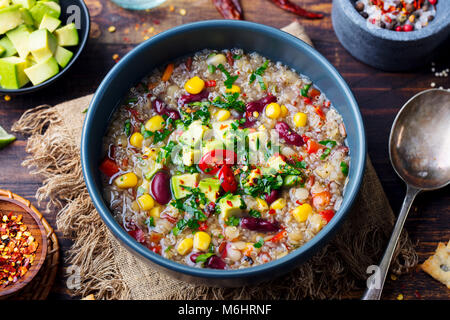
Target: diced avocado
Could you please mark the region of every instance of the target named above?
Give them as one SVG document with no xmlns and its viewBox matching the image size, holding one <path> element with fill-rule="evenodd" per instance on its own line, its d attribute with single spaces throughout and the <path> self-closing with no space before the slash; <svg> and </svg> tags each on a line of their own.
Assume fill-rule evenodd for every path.
<svg viewBox="0 0 450 320">
<path fill-rule="evenodd" d="M 184 187 L 187 187 L 194 188 L 197 186 L 199 178 L 199 174 L 197 173 L 193 173 L 195 174 L 185 174 L 172 176 L 171 180 L 172 190 L 173 194 L 176 199 L 180 199 L 185 197 L 191 192 Z"/>
<path fill-rule="evenodd" d="M 29 48 L 29 36 L 33 30 L 32 27 L 22 24 L 16 28 L 7 32 L 6 34 L 8 38 L 12 43 L 17 51 L 17 52 L 21 58 L 26 59 L 30 51 Z"/>
<path fill-rule="evenodd" d="M 3 55 L 6 51 L 6 49 L 2 46 L 0 44 L 0 57 L 4 56 Z"/>
<path fill-rule="evenodd" d="M 51 32 L 53 32 L 60 26 L 61 22 L 60 20 L 51 16 L 47 14 L 45 14 L 41 21 L 40 26 L 39 24 L 39 29 L 46 29 L 50 31 Z"/>
<path fill-rule="evenodd" d="M 250 150 L 254 151 L 258 151 L 261 147 L 266 145 L 268 137 L 267 133 L 263 131 L 256 131 L 258 132 L 253 132 L 248 134 L 249 142 L 249 146 Z"/>
<path fill-rule="evenodd" d="M 55 18 L 59 18 L 61 9 L 59 5 L 53 2 L 48 2 L 38 1 L 35 6 L 33 6 L 30 10 L 30 12 L 34 20 L 35 26 L 39 28 L 41 21 L 46 14 Z"/>
<path fill-rule="evenodd" d="M 21 6 L 19 5 L 11 5 L 13 6 L 6 7 L 2 9 L 0 9 L 0 35 L 6 33 L 6 32 L 15 28 L 21 24 L 23 23 L 22 15 L 20 11 Z"/>
<path fill-rule="evenodd" d="M 3 57 L 7 57 L 15 55 L 17 52 L 12 42 L 5 36 L 4 37 L 0 39 L 0 46 L 1 46 L 6 50 L 4 54 L 3 53 Z"/>
<path fill-rule="evenodd" d="M 58 41 L 58 45 L 63 46 L 74 46 L 78 45 L 79 41 L 78 32 L 74 23 L 72 23 L 57 29 L 56 29 L 54 33 Z"/>
<path fill-rule="evenodd" d="M 215 139 L 206 142 L 204 147 L 202 149 L 202 153 L 204 154 L 210 151 L 215 150 L 221 150 L 225 149 L 225 146 L 223 142 Z"/>
<path fill-rule="evenodd" d="M 295 185 L 296 185 L 302 181 L 301 177 L 296 175 L 288 175 L 284 177 L 283 182 L 283 186 L 287 187 L 291 187 Z"/>
<path fill-rule="evenodd" d="M 182 160 L 184 165 L 187 166 L 191 166 L 199 162 L 200 158 L 200 150 L 196 149 L 192 149 L 189 147 L 184 147 L 182 153 Z"/>
<path fill-rule="evenodd" d="M 200 120 L 196 120 L 198 121 L 193 121 L 187 129 L 180 137 L 180 141 L 184 144 L 190 146 L 195 146 L 199 144 L 201 142 L 203 135 L 208 128 L 209 127 L 204 126 Z"/>
<path fill-rule="evenodd" d="M 268 168 L 265 168 L 264 173 L 271 173 L 273 174 L 279 172 L 282 168 L 282 167 L 286 165 L 286 163 L 283 159 L 279 154 L 276 154 L 269 158 L 267 162 L 268 166 Z"/>
<path fill-rule="evenodd" d="M 23 8 L 30 9 L 36 4 L 36 0 L 12 0 L 12 3 L 19 5 L 22 5 Z"/>
<path fill-rule="evenodd" d="M 30 52 L 38 63 L 42 61 L 46 60 L 50 57 L 52 57 L 57 47 L 57 42 L 54 36 L 46 29 L 41 29 L 35 31 L 30 34 L 29 39 L 29 44 L 28 44 Z"/>
<path fill-rule="evenodd" d="M 29 82 L 29 81 L 24 71 L 24 69 L 28 67 L 29 63 L 27 60 L 16 57 L 12 56 L 14 57 L 0 58 L 0 84 L 3 88 L 8 89 L 16 89 L 20 88 Z"/>
<path fill-rule="evenodd" d="M 232 131 L 232 127 L 231 125 L 233 122 L 233 120 L 226 120 L 228 121 L 217 122 L 212 125 L 213 129 L 214 137 L 222 141 L 225 141 L 228 134 L 228 132 Z"/>
<path fill-rule="evenodd" d="M 26 74 L 33 84 L 34 85 L 41 83 L 57 74 L 59 71 L 59 67 L 55 57 L 51 57 L 46 60 L 38 63 L 24 70 Z"/>
<path fill-rule="evenodd" d="M 223 223 L 228 220 L 231 216 L 239 216 L 242 214 L 243 210 L 242 208 L 244 203 L 240 195 L 231 195 L 231 194 L 224 197 L 219 200 L 219 206 L 220 212 L 219 219 L 221 223 Z"/>
<path fill-rule="evenodd" d="M 216 202 L 220 188 L 221 183 L 219 179 L 215 178 L 208 178 L 201 180 L 199 183 L 199 188 L 201 192 L 203 192 L 208 199 L 213 202 Z"/>
<path fill-rule="evenodd" d="M 244 183 L 243 184 L 244 187 L 248 187 L 255 186 L 256 184 L 256 180 L 261 178 L 262 177 L 261 170 L 258 168 L 255 169 L 254 168 L 246 178 Z"/>
<path fill-rule="evenodd" d="M 9 0 L 0 0 L 0 9 L 7 7 L 10 5 Z"/>
<path fill-rule="evenodd" d="M 25 24 L 28 25 L 33 26 L 34 24 L 34 19 L 33 19 L 31 14 L 28 9 L 24 8 L 20 8 L 20 11 L 22 15 L 22 18 Z"/>
<path fill-rule="evenodd" d="M 55 51 L 54 56 L 60 66 L 63 68 L 68 64 L 71 59 L 74 53 L 62 47 L 58 46 L 57 47 Z"/>
<path fill-rule="evenodd" d="M 149 170 L 144 174 L 145 179 L 150 181 L 157 172 L 163 168 L 163 165 L 161 163 L 157 163 L 157 161 L 153 166 L 149 166 Z"/>
</svg>

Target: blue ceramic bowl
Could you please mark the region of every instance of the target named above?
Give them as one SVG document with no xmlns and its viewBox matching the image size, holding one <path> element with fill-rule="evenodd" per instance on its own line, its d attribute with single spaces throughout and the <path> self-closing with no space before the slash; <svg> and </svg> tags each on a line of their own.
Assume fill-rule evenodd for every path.
<svg viewBox="0 0 450 320">
<path fill-rule="evenodd" d="M 162 33 L 141 44 L 125 56 L 107 75 L 95 93 L 87 114 L 82 134 L 81 153 L 83 172 L 88 190 L 95 206 L 104 221 L 116 238 L 136 256 L 181 280 L 213 286 L 241 286 L 277 277 L 297 266 L 328 241 L 343 221 L 351 206 L 358 192 L 364 171 L 366 148 L 364 128 L 358 106 L 348 86 L 333 66 L 320 54 L 310 46 L 290 35 L 275 28 L 249 22 L 220 20 L 199 22 L 180 26 Z M 135 241 L 114 219 L 102 195 L 102 187 L 98 166 L 101 160 L 102 140 L 114 111 L 129 89 L 155 68 L 172 60 L 206 48 L 215 49 L 235 48 L 241 48 L 247 52 L 257 52 L 273 61 L 280 61 L 306 75 L 327 95 L 343 117 L 348 135 L 347 139 L 352 159 L 349 174 L 349 182 L 346 188 L 343 203 L 333 219 L 308 243 L 281 259 L 262 265 L 239 270 L 221 270 L 194 268 L 161 257 Z"/>
<path fill-rule="evenodd" d="M 74 22 L 75 24 L 79 23 L 78 36 L 79 34 L 79 45 L 67 48 L 75 54 L 65 68 L 60 68 L 60 72 L 51 78 L 37 85 L 32 85 L 31 82 L 19 89 L 5 89 L 0 86 L 0 94 L 16 95 L 34 92 L 50 85 L 62 77 L 72 66 L 81 54 L 85 47 L 89 36 L 90 28 L 90 18 L 88 9 L 83 0 L 60 0 L 59 3 L 61 7 L 61 15 L 59 19 L 61 20 L 63 25 Z"/>
<path fill-rule="evenodd" d="M 380 28 L 376 28 L 360 15 L 354 7 L 355 0 L 333 0 L 332 13 L 332 21 L 334 30 L 339 40 L 349 53 L 357 59 L 371 66 L 388 71 L 403 71 L 418 68 L 430 62 L 433 57 L 432 52 L 444 42 L 449 40 L 450 32 L 450 0 L 438 0 L 436 7 L 436 15 L 433 21 L 427 26 L 421 29 L 410 32 L 398 32 Z"/>
</svg>

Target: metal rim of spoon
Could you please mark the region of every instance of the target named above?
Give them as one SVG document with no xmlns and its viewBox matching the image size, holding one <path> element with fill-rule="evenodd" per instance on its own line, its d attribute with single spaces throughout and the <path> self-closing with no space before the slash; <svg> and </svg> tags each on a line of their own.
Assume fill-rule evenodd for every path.
<svg viewBox="0 0 450 320">
<path fill-rule="evenodd" d="M 387 247 L 377 270 L 368 282 L 368 287 L 363 295 L 362 300 L 379 300 L 381 296 L 388 270 L 402 230 L 409 211 L 418 192 L 435 190 L 444 187 L 450 183 L 450 91 L 443 89 L 430 89 L 418 93 L 406 102 L 397 115 L 392 126 L 389 139 L 389 158 L 396 173 L 407 185 L 406 195 Z"/>
</svg>

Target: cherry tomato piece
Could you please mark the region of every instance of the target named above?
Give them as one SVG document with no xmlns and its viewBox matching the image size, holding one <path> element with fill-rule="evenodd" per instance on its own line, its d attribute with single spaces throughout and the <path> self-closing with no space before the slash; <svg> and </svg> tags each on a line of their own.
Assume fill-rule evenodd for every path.
<svg viewBox="0 0 450 320">
<path fill-rule="evenodd" d="M 232 193 L 236 191 L 238 185 L 234 175 L 233 171 L 229 165 L 225 165 L 219 170 L 218 177 L 221 182 L 221 186 L 224 190 L 226 192 L 230 192 Z"/>
</svg>

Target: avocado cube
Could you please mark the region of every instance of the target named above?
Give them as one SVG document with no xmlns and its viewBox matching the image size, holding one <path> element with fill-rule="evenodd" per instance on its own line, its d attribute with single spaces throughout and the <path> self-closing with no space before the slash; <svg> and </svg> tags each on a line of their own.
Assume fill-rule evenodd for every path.
<svg viewBox="0 0 450 320">
<path fill-rule="evenodd" d="M 74 54 L 70 51 L 62 47 L 58 46 L 57 47 L 55 51 L 54 56 L 58 63 L 62 68 L 66 67 L 66 66 L 70 61 L 73 55 Z"/>
<path fill-rule="evenodd" d="M 266 145 L 268 137 L 267 133 L 263 131 L 256 131 L 258 132 L 253 132 L 248 134 L 249 144 L 249 149 L 253 151 L 257 151 L 261 149 L 261 147 Z"/>
<path fill-rule="evenodd" d="M 51 57 L 46 60 L 38 63 L 24 70 L 26 74 L 33 84 L 34 85 L 41 83 L 57 74 L 59 71 L 59 67 L 55 57 Z"/>
<path fill-rule="evenodd" d="M 201 192 L 205 194 L 206 198 L 215 203 L 217 199 L 220 188 L 221 183 L 219 179 L 215 178 L 204 178 L 206 179 L 202 179 L 199 183 L 199 188 Z"/>
<path fill-rule="evenodd" d="M 232 131 L 232 127 L 231 125 L 233 122 L 233 120 L 228 120 L 226 121 L 218 122 L 214 123 L 212 128 L 213 128 L 214 137 L 222 141 L 226 141 L 226 138 L 229 132 Z"/>
<path fill-rule="evenodd" d="M 13 57 L 0 58 L 0 84 L 3 88 L 8 89 L 16 89 L 20 88 L 29 82 L 29 80 L 23 70 L 29 66 L 29 64 L 27 60 L 12 56 Z"/>
<path fill-rule="evenodd" d="M 175 198 L 176 199 L 180 199 L 186 197 L 190 192 L 186 187 L 194 188 L 197 186 L 199 178 L 199 174 L 197 173 L 193 173 L 195 174 L 185 174 L 172 176 L 171 181 L 172 191 Z"/>
<path fill-rule="evenodd" d="M 52 57 L 57 47 L 57 42 L 54 36 L 46 29 L 42 29 L 34 31 L 30 34 L 28 46 L 31 53 L 35 59 L 38 63 L 42 61 L 46 60 L 50 57 Z"/>
<path fill-rule="evenodd" d="M 21 11 L 22 18 L 25 24 L 30 26 L 34 26 L 34 19 L 33 19 L 31 14 L 29 10 L 25 8 L 20 8 L 20 13 Z"/>
<path fill-rule="evenodd" d="M 223 223 L 229 219 L 229 217 L 233 216 L 237 216 L 238 217 L 242 215 L 243 209 L 242 210 L 243 205 L 243 201 L 240 195 L 227 195 L 227 196 L 220 199 L 219 202 L 219 207 L 220 211 L 219 220 L 222 224 Z"/>
<path fill-rule="evenodd" d="M 45 14 L 41 21 L 40 26 L 39 24 L 39 29 L 46 29 L 50 31 L 51 33 L 53 32 L 60 26 L 61 22 L 60 20 L 51 16 L 47 14 Z"/>
<path fill-rule="evenodd" d="M 38 1 L 30 10 L 30 12 L 33 18 L 35 26 L 38 28 L 44 16 L 47 15 L 51 16 L 55 18 L 59 18 L 61 10 L 60 6 L 57 3 L 51 2 Z"/>
<path fill-rule="evenodd" d="M 207 141 L 202 149 L 202 153 L 204 154 L 210 151 L 215 150 L 221 150 L 225 149 L 225 146 L 223 142 L 215 139 L 209 141 Z"/>
<path fill-rule="evenodd" d="M 150 181 L 157 172 L 163 168 L 163 165 L 159 163 L 155 163 L 148 167 L 149 170 L 144 174 L 145 179 Z"/>
<path fill-rule="evenodd" d="M 6 37 L 6 36 L 0 39 L 0 46 L 1 46 L 6 50 L 4 54 L 3 53 L 3 57 L 7 57 L 15 55 L 17 52 L 17 51 L 11 41 Z"/>
<path fill-rule="evenodd" d="M 7 7 L 10 5 L 9 0 L 0 0 L 0 9 Z"/>
<path fill-rule="evenodd" d="M 197 145 L 201 142 L 203 135 L 209 128 L 203 125 L 201 121 L 197 120 L 192 122 L 188 128 L 180 137 L 180 141 L 184 144 L 193 147 Z"/>
<path fill-rule="evenodd" d="M 15 28 L 24 22 L 22 18 L 22 15 L 20 10 L 21 6 L 19 5 L 11 5 L 13 6 L 6 7 L 2 9 L 0 9 L 0 35 L 6 33 L 6 32 Z"/>
<path fill-rule="evenodd" d="M 183 149 L 182 156 L 182 160 L 184 165 L 187 166 L 191 166 L 199 162 L 200 158 L 200 150 L 196 149 L 192 149 L 188 147 L 184 147 Z"/>
<path fill-rule="evenodd" d="M 58 41 L 58 45 L 63 46 L 74 46 L 78 45 L 79 41 L 78 32 L 74 23 L 72 23 L 58 29 L 56 29 L 54 33 Z"/>
<path fill-rule="evenodd" d="M 29 49 L 29 36 L 33 30 L 32 27 L 22 24 L 14 29 L 7 32 L 6 34 L 8 38 L 12 43 L 17 51 L 18 54 L 21 58 L 26 59 L 29 54 L 30 50 Z"/>
<path fill-rule="evenodd" d="M 36 0 L 12 0 L 12 3 L 19 5 L 21 5 L 23 8 L 30 9 L 36 4 Z"/>
<path fill-rule="evenodd" d="M 4 56 L 3 55 L 6 51 L 6 49 L 2 46 L 0 44 L 0 57 Z"/>
<path fill-rule="evenodd" d="M 267 168 L 264 168 L 264 174 L 274 174 L 279 172 L 286 164 L 286 163 L 283 159 L 279 154 L 276 154 L 269 158 L 267 162 L 268 166 Z"/>
</svg>

